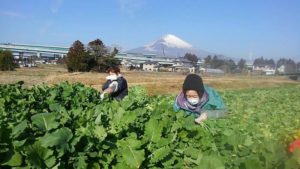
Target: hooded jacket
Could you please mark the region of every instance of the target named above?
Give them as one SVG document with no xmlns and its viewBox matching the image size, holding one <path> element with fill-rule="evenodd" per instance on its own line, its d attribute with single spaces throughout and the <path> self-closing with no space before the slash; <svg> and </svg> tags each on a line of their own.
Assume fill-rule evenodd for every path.
<svg viewBox="0 0 300 169">
<path fill-rule="evenodd" d="M 173 107 L 174 111 L 177 112 L 180 110 L 184 110 L 187 114 L 192 115 L 195 117 L 201 116 L 199 115 L 203 112 L 209 113 L 208 114 L 208 118 L 215 118 L 222 117 L 226 115 L 227 111 L 226 107 L 222 99 L 218 93 L 212 88 L 208 86 L 204 85 L 205 95 L 204 93 L 201 99 L 200 97 L 200 101 L 195 107 L 191 107 L 187 100 L 182 92 L 176 97 Z"/>
</svg>

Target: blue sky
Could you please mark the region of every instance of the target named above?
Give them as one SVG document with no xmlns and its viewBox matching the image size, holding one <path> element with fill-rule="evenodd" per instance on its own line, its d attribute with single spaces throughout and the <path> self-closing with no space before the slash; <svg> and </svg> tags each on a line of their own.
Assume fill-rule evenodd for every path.
<svg viewBox="0 0 300 169">
<path fill-rule="evenodd" d="M 185 0 L 64 0 L 1 0 L 0 13 L 0 42 L 62 46 L 70 46 L 76 39 L 86 43 L 99 37 L 107 45 L 117 44 L 125 50 L 141 46 L 160 38 L 163 34 L 174 34 L 198 48 L 231 57 L 244 58 L 263 56 L 269 58 L 290 57 L 300 61 L 300 0 Z"/>
</svg>

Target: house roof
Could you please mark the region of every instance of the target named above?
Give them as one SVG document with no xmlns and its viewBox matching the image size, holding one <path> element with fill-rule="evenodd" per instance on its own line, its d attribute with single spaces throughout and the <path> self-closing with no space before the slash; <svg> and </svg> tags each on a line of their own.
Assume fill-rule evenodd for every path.
<svg viewBox="0 0 300 169">
<path fill-rule="evenodd" d="M 147 61 L 142 64 L 158 64 L 158 62 L 156 61 Z"/>
<path fill-rule="evenodd" d="M 219 69 L 206 69 L 206 73 L 219 73 L 223 74 L 225 72 L 223 70 Z"/>
<path fill-rule="evenodd" d="M 180 68 L 191 68 L 195 67 L 191 64 L 187 63 L 183 63 L 180 65 L 176 65 L 171 67 Z"/>
<path fill-rule="evenodd" d="M 187 63 L 191 63 L 191 61 L 183 57 L 178 57 L 180 58 L 176 58 L 175 61 L 176 62 L 182 62 Z"/>
</svg>

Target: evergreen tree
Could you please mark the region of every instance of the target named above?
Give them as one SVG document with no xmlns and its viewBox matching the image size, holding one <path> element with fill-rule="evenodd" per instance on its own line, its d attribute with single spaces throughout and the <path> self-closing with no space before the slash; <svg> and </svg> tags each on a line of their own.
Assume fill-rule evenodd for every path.
<svg viewBox="0 0 300 169">
<path fill-rule="evenodd" d="M 192 62 L 192 63 L 195 67 L 198 61 L 198 57 L 194 54 L 190 53 L 186 53 L 184 57 L 186 59 Z"/>
<path fill-rule="evenodd" d="M 238 67 L 240 70 L 244 70 L 246 65 L 246 60 L 244 59 L 240 59 L 238 63 Z"/>
<path fill-rule="evenodd" d="M 2 51 L 0 49 L 0 70 L 3 71 L 10 71 L 14 70 L 17 66 L 14 62 L 14 60 L 12 52 L 8 50 Z"/>
<path fill-rule="evenodd" d="M 88 71 L 90 70 L 88 65 L 89 63 L 90 57 L 89 53 L 85 51 L 84 45 L 78 40 L 74 42 L 67 55 L 66 61 L 68 70 L 70 72 L 84 71 Z"/>
</svg>

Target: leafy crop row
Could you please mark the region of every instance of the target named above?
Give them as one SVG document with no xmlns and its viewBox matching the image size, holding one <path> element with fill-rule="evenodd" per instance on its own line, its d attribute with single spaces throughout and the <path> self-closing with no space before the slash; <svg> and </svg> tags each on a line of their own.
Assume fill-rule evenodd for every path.
<svg viewBox="0 0 300 169">
<path fill-rule="evenodd" d="M 173 113 L 172 108 L 174 96 L 162 96 L 148 97 L 144 89 L 138 86 L 130 89 L 129 96 L 120 102 L 114 101 L 110 102 L 106 100 L 100 101 L 98 92 L 91 88 L 85 87 L 81 84 L 70 84 L 66 82 L 52 87 L 44 86 L 36 86 L 30 89 L 23 88 L 21 83 L 9 85 L 0 85 L 0 167 L 27 168 L 185 168 L 220 169 L 228 168 L 237 169 L 274 169 L 278 168 L 294 169 L 300 166 L 296 155 L 292 155 L 287 152 L 288 143 L 295 139 L 291 136 L 300 129 L 300 91 L 300 86 L 294 86 L 271 89 L 263 89 L 223 92 L 222 95 L 229 109 L 230 114 L 226 118 L 206 121 L 201 125 L 194 124 L 194 119 L 183 112 Z"/>
</svg>

